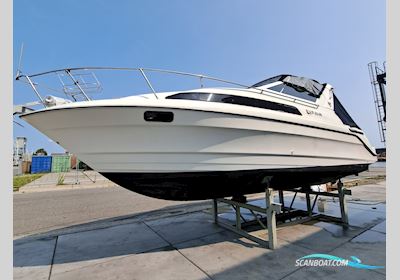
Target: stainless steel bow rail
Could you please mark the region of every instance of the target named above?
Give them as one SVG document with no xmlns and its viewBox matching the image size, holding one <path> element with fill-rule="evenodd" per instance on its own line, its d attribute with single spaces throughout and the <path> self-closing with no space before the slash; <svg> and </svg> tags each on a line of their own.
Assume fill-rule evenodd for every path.
<svg viewBox="0 0 400 280">
<path fill-rule="evenodd" d="M 303 223 L 314 219 L 341 224 L 346 227 L 348 226 L 348 220 L 347 205 L 345 195 L 351 195 L 351 191 L 344 188 L 342 182 L 338 180 L 337 187 L 337 193 L 323 191 L 314 191 L 302 188 L 290 190 L 285 190 L 285 192 L 290 192 L 294 194 L 289 207 L 285 207 L 284 195 L 284 191 L 278 190 L 279 199 L 279 203 L 274 202 L 274 196 L 273 191 L 268 184 L 265 190 L 265 203 L 266 207 L 261 207 L 244 202 L 240 202 L 233 199 L 231 200 L 222 198 L 218 199 L 213 199 L 213 214 L 215 223 L 220 226 L 236 233 L 259 244 L 264 247 L 271 249 L 277 248 L 277 226 L 279 221 L 279 226 Z M 328 197 L 338 198 L 341 213 L 340 217 L 336 217 L 315 212 L 314 209 L 318 198 L 323 196 Z M 235 215 L 235 220 L 234 224 L 230 221 L 220 217 L 218 208 L 225 204 L 233 208 Z M 293 204 L 299 192 L 305 194 L 306 206 L 306 210 L 297 209 L 293 208 Z M 247 229 L 253 229 L 256 227 L 266 230 L 267 240 L 251 234 Z M 241 210 L 248 209 L 254 218 L 254 220 L 246 220 Z M 313 202 L 311 196 L 314 196 Z"/>
<path fill-rule="evenodd" d="M 200 82 L 200 87 L 203 87 L 203 80 L 209 80 L 228 84 L 250 89 L 252 87 L 238 83 L 217 78 L 204 75 L 177 71 L 151 68 L 140 68 L 118 67 L 81 67 L 77 68 L 66 68 L 43 72 L 35 74 L 29 75 L 18 73 L 15 80 L 21 80 L 24 78 L 31 87 L 38 98 L 43 105 L 46 106 L 43 98 L 38 89 L 41 85 L 33 81 L 33 78 L 41 76 L 53 74 L 57 75 L 63 87 L 63 92 L 68 96 L 72 97 L 76 102 L 78 94 L 83 96 L 84 100 L 89 101 L 92 99 L 88 96 L 88 91 L 92 91 L 94 90 L 99 91 L 102 89 L 99 81 L 93 72 L 87 73 L 82 73 L 82 71 L 105 70 L 138 72 L 142 77 L 153 94 L 158 99 L 155 89 L 148 77 L 146 73 L 154 72 L 184 76 L 188 76 L 198 78 Z M 66 77 L 70 79 L 71 84 L 66 83 L 65 78 Z M 253 88 L 255 90 L 262 93 L 262 90 Z M 92 81 L 86 81 L 88 77 Z M 52 90 L 56 91 L 58 90 L 52 89 Z"/>
<path fill-rule="evenodd" d="M 251 91 L 256 93 L 272 95 L 278 98 L 295 102 L 314 108 L 319 106 L 305 100 L 300 100 L 269 90 L 265 90 L 247 85 L 205 75 L 178 71 L 152 68 L 111 67 L 76 67 L 74 68 L 66 68 L 48 71 L 35 74 L 23 74 L 19 71 L 17 72 L 16 79 L 27 83 L 33 90 L 42 105 L 46 107 L 46 103 L 45 100 L 39 91 L 39 86 L 55 92 L 61 92 L 58 90 L 47 86 L 34 81 L 35 78 L 42 76 L 56 74 L 62 85 L 62 91 L 68 98 L 70 97 L 76 102 L 80 96 L 87 101 L 91 100 L 89 94 L 93 92 L 97 92 L 102 90 L 102 86 L 94 73 L 85 71 L 109 70 L 116 71 L 127 71 L 139 73 L 153 94 L 158 99 L 156 91 L 147 74 L 153 72 L 160 73 L 191 77 L 199 79 L 201 89 L 204 85 L 202 81 L 207 80 L 237 86 L 244 90 Z"/>
</svg>

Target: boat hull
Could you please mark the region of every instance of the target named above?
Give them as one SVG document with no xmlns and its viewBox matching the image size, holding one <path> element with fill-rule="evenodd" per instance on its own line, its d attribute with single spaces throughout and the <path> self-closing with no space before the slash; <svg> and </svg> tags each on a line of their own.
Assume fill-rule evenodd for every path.
<svg viewBox="0 0 400 280">
<path fill-rule="evenodd" d="M 87 107 L 55 108 L 28 114 L 21 116 L 40 131 L 78 157 L 82 161 L 122 187 L 152 197 L 173 200 L 195 200 L 258 192 L 264 189 L 263 178 L 272 176 L 271 187 L 277 189 L 285 189 L 329 182 L 351 174 L 355 174 L 367 169 L 368 164 L 375 162 L 376 158 L 357 135 L 345 131 L 299 123 L 302 117 L 284 113 L 270 112 L 263 110 L 247 112 L 208 107 L 192 109 L 171 107 L 165 101 L 162 106 L 115 106 L 91 105 Z M 147 111 L 173 112 L 173 120 L 169 122 L 149 122 L 144 119 Z M 196 106 L 202 106 L 202 102 L 195 102 Z"/>
<path fill-rule="evenodd" d="M 287 190 L 302 187 L 308 187 L 312 185 L 334 182 L 342 177 L 358 173 L 368 169 L 368 164 L 362 164 L 358 165 L 314 167 L 302 168 L 293 168 L 262 170 L 223 171 L 207 172 L 164 173 L 111 173 L 103 172 L 102 175 L 119 185 L 129 190 L 151 197 L 170 200 L 200 200 L 242 195 L 261 192 L 268 186 L 277 189 Z"/>
</svg>

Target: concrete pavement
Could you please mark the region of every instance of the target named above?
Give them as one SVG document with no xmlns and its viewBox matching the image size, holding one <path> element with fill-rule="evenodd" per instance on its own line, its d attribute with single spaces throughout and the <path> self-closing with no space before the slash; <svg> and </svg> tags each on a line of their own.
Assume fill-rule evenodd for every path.
<svg viewBox="0 0 400 280">
<path fill-rule="evenodd" d="M 385 262 L 386 211 L 385 206 L 385 183 L 352 187 L 354 195 L 348 202 L 350 227 L 346 228 L 335 224 L 316 221 L 288 226 L 278 227 L 278 248 L 272 251 L 217 226 L 213 222 L 209 206 L 172 206 L 167 213 L 160 210 L 138 218 L 134 217 L 94 222 L 89 225 L 75 226 L 42 233 L 38 236 L 25 236 L 14 241 L 14 279 L 267 279 L 385 279 L 385 269 L 367 270 L 348 267 L 296 267 L 295 261 L 302 256 L 315 253 L 331 254 L 348 259 L 352 256 L 357 256 L 364 264 L 384 266 Z M 318 210 L 328 214 L 336 214 L 340 212 L 337 200 L 325 200 L 319 205 Z M 184 209 L 184 213 L 172 210 L 176 207 Z M 229 217 L 230 212 L 221 214 Z M 290 200 L 290 194 L 284 198 Z"/>
<path fill-rule="evenodd" d="M 144 196 L 127 190 L 121 187 L 115 186 L 102 188 L 84 188 L 73 190 L 65 190 L 25 193 L 15 193 L 13 197 L 14 233 L 14 237 L 19 237 L 79 224 L 91 222 L 98 220 L 127 217 L 141 213 L 163 209 L 168 212 L 167 207 L 189 204 L 193 204 L 193 202 L 184 202 L 160 200 Z"/>
</svg>

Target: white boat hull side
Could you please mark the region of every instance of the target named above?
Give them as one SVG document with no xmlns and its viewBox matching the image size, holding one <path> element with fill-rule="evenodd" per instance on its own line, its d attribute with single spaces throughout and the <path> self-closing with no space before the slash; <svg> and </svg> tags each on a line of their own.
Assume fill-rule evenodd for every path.
<svg viewBox="0 0 400 280">
<path fill-rule="evenodd" d="M 75 107 L 50 109 L 23 115 L 24 119 L 93 168 L 124 188 L 152 197 L 174 200 L 194 200 L 233 196 L 263 191 L 265 178 L 270 178 L 271 186 L 277 189 L 287 189 L 297 187 L 304 187 L 336 180 L 347 175 L 354 174 L 367 169 L 369 164 L 377 160 L 368 146 L 356 135 L 347 132 L 345 128 L 338 128 L 339 132 L 326 128 L 315 128 L 310 124 L 296 124 L 287 120 L 271 119 L 264 117 L 245 116 L 239 112 L 213 112 L 202 110 L 150 107 L 152 106 L 91 106 L 86 108 Z M 149 122 L 144 120 L 145 111 L 173 112 L 174 117 L 172 122 Z"/>
<path fill-rule="evenodd" d="M 371 154 L 359 138 L 353 135 L 272 120 L 241 116 L 233 114 L 177 109 L 147 107 L 103 107 L 76 108 L 47 110 L 22 116 L 25 120 L 69 151 L 76 154 L 80 159 L 99 172 L 115 172 L 146 173 L 224 171 L 294 168 L 322 166 L 337 166 L 361 164 L 369 164 L 376 161 L 376 157 Z M 144 121 L 144 111 L 163 111 L 174 112 L 174 121 L 169 123 Z"/>
</svg>

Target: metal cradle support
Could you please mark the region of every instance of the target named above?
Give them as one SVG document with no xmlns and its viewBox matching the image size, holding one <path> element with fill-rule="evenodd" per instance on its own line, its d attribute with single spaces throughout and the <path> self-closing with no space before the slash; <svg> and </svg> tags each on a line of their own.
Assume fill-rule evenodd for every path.
<svg viewBox="0 0 400 280">
<path fill-rule="evenodd" d="M 265 208 L 250 204 L 221 198 L 217 199 L 213 199 L 213 213 L 215 223 L 220 226 L 236 233 L 270 249 L 275 249 L 277 246 L 277 219 L 286 225 L 299 223 L 314 219 L 319 219 L 339 223 L 345 226 L 348 226 L 348 219 L 347 206 L 345 196 L 351 195 L 351 191 L 343 187 L 342 181 L 337 182 L 338 192 L 322 192 L 304 189 L 286 190 L 284 192 L 295 192 L 289 207 L 285 207 L 283 190 L 278 190 L 279 203 L 275 203 L 273 199 L 274 195 L 272 189 L 268 187 L 265 190 Z M 334 217 L 319 213 L 314 213 L 314 209 L 317 201 L 320 196 L 324 196 L 338 198 L 340 207 L 341 217 Z M 222 221 L 218 215 L 218 210 L 219 204 L 226 204 L 232 207 L 235 213 L 235 224 Z M 267 230 L 268 241 L 256 236 L 255 236 L 244 230 L 244 225 L 252 225 L 258 223 L 263 229 Z M 305 194 L 307 209 L 306 211 L 294 209 L 293 204 L 299 192 Z M 246 221 L 242 215 L 241 209 L 248 209 L 255 219 L 252 221 Z M 313 202 L 312 200 L 312 194 L 314 197 Z M 294 222 L 291 218 L 295 218 Z M 255 213 L 261 213 L 262 215 Z"/>
<path fill-rule="evenodd" d="M 283 207 L 283 212 L 287 213 L 287 217 L 291 218 L 294 216 L 289 214 L 294 211 L 293 204 L 299 192 L 305 194 L 307 209 L 306 211 L 297 210 L 295 215 L 302 212 L 306 214 L 307 218 L 303 219 L 321 219 L 325 220 L 339 223 L 345 226 L 349 225 L 348 224 L 348 213 L 347 208 L 346 195 L 350 195 L 352 194 L 351 190 L 344 188 L 343 183 L 339 180 L 337 183 L 337 193 L 333 192 L 325 192 L 309 190 L 302 189 L 296 190 L 290 190 L 287 192 L 295 192 L 289 207 Z M 327 197 L 338 198 L 339 202 L 340 210 L 340 217 L 335 217 L 319 213 L 314 213 L 314 209 L 317 201 L 319 197 L 323 197 Z M 279 190 L 279 201 L 283 204 L 283 191 Z M 314 195 L 314 199 L 312 201 L 311 195 Z"/>
<path fill-rule="evenodd" d="M 266 207 L 264 208 L 253 205 L 230 200 L 226 199 L 213 199 L 214 220 L 216 224 L 234 232 L 255 242 L 259 243 L 261 245 L 274 250 L 277 246 L 276 219 L 276 214 L 279 214 L 281 211 L 281 204 L 273 202 L 273 196 L 272 189 L 267 187 L 265 193 Z M 268 241 L 250 234 L 242 228 L 242 219 L 244 220 L 241 215 L 241 208 L 248 209 L 252 214 L 261 227 L 267 230 L 268 236 Z M 235 209 L 236 217 L 235 226 L 222 221 L 218 217 L 218 203 L 223 203 L 227 204 L 231 206 Z M 257 215 L 256 212 L 261 213 L 266 215 L 267 227 Z"/>
</svg>

